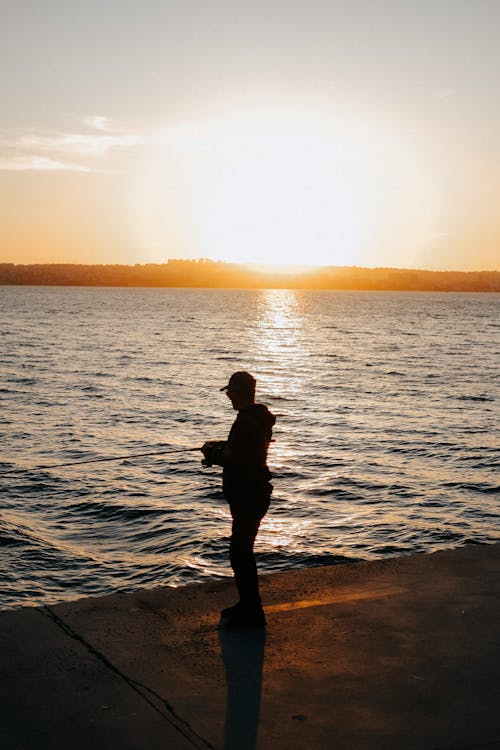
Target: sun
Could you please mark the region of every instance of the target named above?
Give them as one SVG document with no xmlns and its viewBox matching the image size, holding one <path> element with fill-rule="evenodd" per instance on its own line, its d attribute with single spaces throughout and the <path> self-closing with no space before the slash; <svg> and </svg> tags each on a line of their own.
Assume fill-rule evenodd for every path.
<svg viewBox="0 0 500 750">
<path fill-rule="evenodd" d="M 178 128 L 168 133 L 164 158 L 157 168 L 156 181 L 147 191 L 149 205 L 156 206 L 155 217 L 149 212 L 149 226 L 165 248 L 165 236 L 174 233 L 183 254 L 233 262 L 296 266 L 362 264 L 371 248 L 383 243 L 403 241 L 403 236 L 422 231 L 428 209 L 428 192 L 417 169 L 404 151 L 372 129 L 316 113 L 293 111 L 254 111 Z"/>
<path fill-rule="evenodd" d="M 348 262 L 360 244 L 362 231 L 362 196 L 355 166 L 357 155 L 319 135 L 292 132 L 282 129 L 268 128 L 260 132 L 253 130 L 226 141 L 214 160 L 212 181 L 206 197 L 201 243 L 208 256 L 255 263 L 326 264 L 335 259 L 340 263 Z"/>
</svg>

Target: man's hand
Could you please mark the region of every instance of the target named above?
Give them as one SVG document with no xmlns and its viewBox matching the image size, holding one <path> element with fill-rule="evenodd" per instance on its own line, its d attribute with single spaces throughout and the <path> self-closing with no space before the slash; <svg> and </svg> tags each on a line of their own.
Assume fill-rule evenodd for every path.
<svg viewBox="0 0 500 750">
<path fill-rule="evenodd" d="M 219 448 L 224 444 L 224 441 L 211 440 L 204 443 L 201 449 L 204 456 L 204 458 L 201 463 L 206 469 L 212 466 L 214 462 L 214 451 Z"/>
</svg>

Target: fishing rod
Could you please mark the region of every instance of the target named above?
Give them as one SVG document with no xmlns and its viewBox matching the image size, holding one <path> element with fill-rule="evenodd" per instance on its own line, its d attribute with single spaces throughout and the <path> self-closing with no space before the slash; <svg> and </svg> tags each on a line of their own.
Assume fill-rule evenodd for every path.
<svg viewBox="0 0 500 750">
<path fill-rule="evenodd" d="M 26 468 L 22 467 L 7 470 L 2 472 L 2 474 L 8 474 L 23 471 L 39 471 L 58 468 L 95 463 L 139 458 L 141 457 L 189 452 L 201 451 L 201 447 L 192 447 L 188 448 L 171 449 L 160 451 L 147 452 L 138 454 L 117 456 L 118 457 L 110 457 L 91 459 L 80 461 L 72 461 L 59 464 L 31 467 Z"/>
<path fill-rule="evenodd" d="M 187 452 L 191 452 L 202 451 L 202 446 L 176 449 L 170 449 L 159 451 L 148 452 L 137 454 L 125 455 L 114 457 L 97 458 L 80 461 L 72 461 L 58 464 L 30 467 L 20 467 L 13 469 L 9 469 L 5 471 L 1 471 L 2 475 L 20 472 L 26 472 L 47 470 L 78 465 L 82 465 L 100 462 L 107 462 L 112 461 L 133 459 L 142 457 L 173 454 Z M 270 442 L 275 442 L 272 438 Z"/>
</svg>

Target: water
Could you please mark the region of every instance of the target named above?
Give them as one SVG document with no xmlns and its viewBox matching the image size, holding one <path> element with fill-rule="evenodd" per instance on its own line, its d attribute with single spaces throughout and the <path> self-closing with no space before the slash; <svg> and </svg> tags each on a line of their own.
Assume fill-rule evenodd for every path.
<svg viewBox="0 0 500 750">
<path fill-rule="evenodd" d="M 500 539 L 498 407 L 499 401 L 500 295 L 464 294 L 21 287 L 0 287 L 0 437 L 0 469 L 199 445 L 209 438 L 225 438 L 234 416 L 227 397 L 218 391 L 235 369 L 249 369 L 258 377 L 258 396 L 278 417 L 270 456 L 275 488 L 271 510 L 262 526 L 257 545 L 260 569 L 269 571 L 443 549 L 470 543 L 491 543 Z M 175 585 L 230 575 L 227 557 L 230 518 L 220 490 L 220 469 L 202 470 L 199 454 L 178 455 L 4 475 L 0 490 L 0 607 L 7 608 L 166 584 Z"/>
</svg>

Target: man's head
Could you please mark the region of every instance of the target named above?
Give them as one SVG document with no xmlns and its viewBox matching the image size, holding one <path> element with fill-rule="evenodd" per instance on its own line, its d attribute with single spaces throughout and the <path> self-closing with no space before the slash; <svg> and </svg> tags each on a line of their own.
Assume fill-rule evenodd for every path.
<svg viewBox="0 0 500 750">
<path fill-rule="evenodd" d="M 220 390 L 226 391 L 234 409 L 238 410 L 249 406 L 255 402 L 255 396 L 256 380 L 251 374 L 245 371 L 239 371 L 230 376 L 229 383 Z"/>
</svg>

